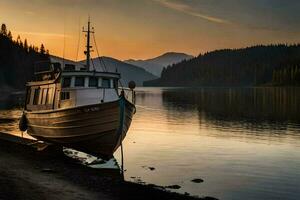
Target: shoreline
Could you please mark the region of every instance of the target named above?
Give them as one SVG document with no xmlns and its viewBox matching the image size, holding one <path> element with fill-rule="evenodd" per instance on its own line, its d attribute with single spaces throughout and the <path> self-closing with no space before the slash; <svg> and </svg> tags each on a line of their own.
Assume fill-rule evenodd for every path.
<svg viewBox="0 0 300 200">
<path fill-rule="evenodd" d="M 21 200 L 26 199 L 50 199 L 102 199 L 106 200 L 117 199 L 171 199 L 178 200 L 189 199 L 193 200 L 200 199 L 212 200 L 215 198 L 209 197 L 199 198 L 160 189 L 161 187 L 149 184 L 145 185 L 124 181 L 123 176 L 117 173 L 99 169 L 94 169 L 80 164 L 73 159 L 66 156 L 60 151 L 48 150 L 40 152 L 31 147 L 0 139 L 0 199 L 4 200 L 9 199 Z"/>
</svg>

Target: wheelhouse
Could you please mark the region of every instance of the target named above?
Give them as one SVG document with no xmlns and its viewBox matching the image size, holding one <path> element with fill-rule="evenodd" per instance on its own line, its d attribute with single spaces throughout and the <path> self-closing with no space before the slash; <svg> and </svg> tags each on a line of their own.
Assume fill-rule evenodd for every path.
<svg viewBox="0 0 300 200">
<path fill-rule="evenodd" d="M 60 63 L 51 63 L 42 61 L 44 62 L 39 62 L 35 64 L 34 69 L 35 80 L 27 83 L 26 86 L 26 96 L 25 109 L 30 111 L 41 110 L 46 110 L 55 109 L 59 107 L 59 98 L 61 86 L 59 82 L 61 75 L 61 67 Z"/>
<path fill-rule="evenodd" d="M 35 74 L 40 76 L 39 81 L 29 82 L 27 83 L 26 108 L 29 110 L 47 110 L 80 106 L 88 105 L 113 101 L 119 99 L 118 84 L 121 74 L 110 72 L 103 72 L 76 70 L 72 70 L 63 71 L 58 78 L 54 79 L 51 75 L 54 71 L 54 67 L 49 68 L 38 71 Z M 60 64 L 56 62 L 56 67 L 60 68 Z M 68 69 L 74 69 L 71 65 Z"/>
<path fill-rule="evenodd" d="M 120 74 L 118 73 L 105 72 L 83 71 L 64 71 L 62 75 L 61 84 L 62 89 L 61 90 L 60 103 L 60 107 L 63 108 L 69 107 L 78 106 L 108 102 L 117 100 L 119 98 L 118 87 L 118 82 L 120 78 Z"/>
</svg>

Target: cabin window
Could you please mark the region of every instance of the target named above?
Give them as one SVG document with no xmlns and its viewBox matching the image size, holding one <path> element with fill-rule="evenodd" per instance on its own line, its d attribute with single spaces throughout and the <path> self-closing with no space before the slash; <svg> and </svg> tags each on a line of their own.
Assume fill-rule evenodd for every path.
<svg viewBox="0 0 300 200">
<path fill-rule="evenodd" d="M 111 87 L 110 83 L 110 79 L 104 78 L 102 80 L 102 87 L 105 88 L 110 88 Z"/>
<path fill-rule="evenodd" d="M 52 104 L 53 89 L 54 88 L 49 88 L 46 100 L 46 104 Z"/>
<path fill-rule="evenodd" d="M 83 77 L 76 77 L 75 80 L 75 86 L 80 87 L 84 87 L 85 78 Z"/>
<path fill-rule="evenodd" d="M 46 104 L 46 101 L 48 90 L 49 89 L 46 88 L 42 89 L 42 92 L 40 104 Z"/>
<path fill-rule="evenodd" d="M 118 86 L 118 80 L 116 79 L 113 80 L 114 88 L 116 88 L 117 90 Z"/>
<path fill-rule="evenodd" d="M 98 78 L 96 77 L 90 77 L 89 80 L 89 87 L 97 87 L 98 85 Z"/>
<path fill-rule="evenodd" d="M 64 88 L 72 86 L 71 85 L 71 77 L 64 77 L 62 83 L 62 87 Z"/>
<path fill-rule="evenodd" d="M 31 103 L 30 102 L 31 96 L 31 90 L 29 87 L 27 90 L 26 103 L 27 104 Z"/>
<path fill-rule="evenodd" d="M 70 99 L 70 92 L 61 92 L 61 100 L 65 100 Z"/>
<path fill-rule="evenodd" d="M 33 105 L 38 105 L 39 101 L 40 92 L 40 88 L 38 88 L 34 90 L 34 94 Z"/>
<path fill-rule="evenodd" d="M 75 65 L 73 64 L 65 64 L 64 71 L 75 71 Z"/>
</svg>

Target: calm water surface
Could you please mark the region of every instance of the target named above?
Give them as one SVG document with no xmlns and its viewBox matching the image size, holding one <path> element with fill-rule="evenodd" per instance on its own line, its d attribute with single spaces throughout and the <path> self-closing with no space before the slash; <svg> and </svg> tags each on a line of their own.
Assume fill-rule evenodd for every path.
<svg viewBox="0 0 300 200">
<path fill-rule="evenodd" d="M 199 88 L 195 89 L 183 88 L 137 88 L 137 112 L 124 143 L 125 165 L 125 178 L 130 181 L 141 181 L 162 186 L 173 185 L 181 185 L 180 189 L 174 191 L 201 196 L 212 196 L 223 200 L 258 199 L 269 200 L 278 199 L 300 199 L 299 189 L 300 185 L 300 88 Z M 0 124 L 0 129 L 18 134 L 15 121 L 3 120 Z M 20 111 L 14 109 L 0 111 L 0 118 L 16 118 Z M 195 183 L 190 181 L 196 178 L 204 179 L 204 183 Z M 115 155 L 117 159 L 121 158 L 118 150 Z M 154 171 L 148 168 L 155 167 Z"/>
</svg>

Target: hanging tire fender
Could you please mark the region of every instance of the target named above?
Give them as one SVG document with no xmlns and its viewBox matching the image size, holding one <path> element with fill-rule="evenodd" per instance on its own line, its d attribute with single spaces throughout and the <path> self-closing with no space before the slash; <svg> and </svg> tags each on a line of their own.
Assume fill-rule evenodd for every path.
<svg viewBox="0 0 300 200">
<path fill-rule="evenodd" d="M 20 131 L 24 131 L 23 132 L 27 130 L 28 129 L 27 120 L 25 114 L 23 113 L 19 121 L 19 127 Z"/>
</svg>

